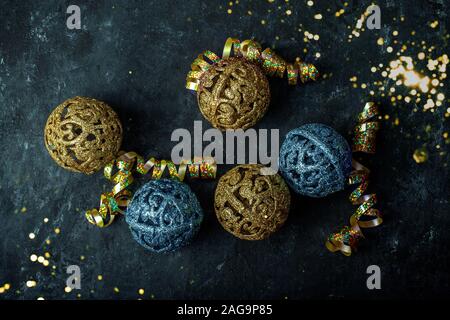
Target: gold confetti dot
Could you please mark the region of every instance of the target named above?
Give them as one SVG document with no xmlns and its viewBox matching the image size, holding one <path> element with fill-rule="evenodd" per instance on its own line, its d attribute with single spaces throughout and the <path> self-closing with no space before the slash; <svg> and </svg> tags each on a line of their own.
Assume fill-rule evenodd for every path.
<svg viewBox="0 0 450 320">
<path fill-rule="evenodd" d="M 266 24 L 266 21 L 265 20 L 261 20 L 261 24 L 264 25 Z"/>
<path fill-rule="evenodd" d="M 322 16 L 319 12 L 319 14 L 315 14 L 314 17 L 314 19 L 319 20 L 323 19 L 322 18 Z"/>
<path fill-rule="evenodd" d="M 29 236 L 30 239 L 35 239 L 35 234 L 34 233 L 30 233 Z"/>
<path fill-rule="evenodd" d="M 103 280 L 103 276 L 102 275 L 98 275 L 97 278 L 99 281 Z"/>
<path fill-rule="evenodd" d="M 143 290 L 142 288 L 138 290 L 138 292 L 140 295 L 144 295 L 145 292 L 144 289 Z"/>
<path fill-rule="evenodd" d="M 115 293 L 119 293 L 119 288 L 118 287 L 114 287 L 114 289 L 113 289 Z"/>
<path fill-rule="evenodd" d="M 421 60 L 425 59 L 425 53 L 421 52 L 419 53 L 418 54 L 418 59 Z"/>
<path fill-rule="evenodd" d="M 48 260 L 44 260 L 42 263 L 45 267 L 49 266 L 49 261 Z"/>
<path fill-rule="evenodd" d="M 376 67 L 372 67 L 371 70 L 371 72 L 375 73 L 377 70 L 377 68 Z"/>
<path fill-rule="evenodd" d="M 388 46 L 386 50 L 388 53 L 392 53 L 393 52 L 393 48 L 390 46 L 389 47 Z"/>
<path fill-rule="evenodd" d="M 314 5 L 314 2 L 312 1 L 307 1 L 307 5 L 311 7 L 312 6 Z"/>
<path fill-rule="evenodd" d="M 232 9 L 228 9 L 227 12 L 228 14 L 232 14 Z"/>
<path fill-rule="evenodd" d="M 44 256 L 47 258 L 51 258 L 49 257 L 51 256 L 49 252 L 45 252 Z"/>
<path fill-rule="evenodd" d="M 22 213 L 24 213 L 28 210 L 27 209 L 26 207 L 22 207 L 21 210 Z"/>
<path fill-rule="evenodd" d="M 44 223 L 48 223 L 49 219 L 48 218 L 44 218 Z"/>
<path fill-rule="evenodd" d="M 292 14 L 292 11 L 290 10 L 286 10 L 286 15 L 288 15 L 288 16 Z"/>
<path fill-rule="evenodd" d="M 33 262 L 37 261 L 37 255 L 33 254 L 30 256 L 30 260 Z"/>
<path fill-rule="evenodd" d="M 55 228 L 54 231 L 56 234 L 59 234 L 61 230 L 59 229 L 61 228 Z"/>
<path fill-rule="evenodd" d="M 377 44 L 381 46 L 382 45 L 384 44 L 384 40 L 381 36 L 379 39 L 378 37 Z"/>
<path fill-rule="evenodd" d="M 36 281 L 32 280 L 30 280 L 26 282 L 26 286 L 30 288 L 33 287 L 35 287 L 37 285 Z"/>
<path fill-rule="evenodd" d="M 425 148 L 418 148 L 420 149 L 416 149 L 413 154 L 413 159 L 414 159 L 416 163 L 422 163 L 426 162 L 428 158 L 428 154 Z"/>
<path fill-rule="evenodd" d="M 66 293 L 70 293 L 72 290 L 72 288 L 68 286 L 67 285 L 64 289 L 64 290 Z"/>
<path fill-rule="evenodd" d="M 431 22 L 430 25 L 431 28 L 435 28 L 439 25 L 439 21 L 436 20 L 436 21 Z"/>
</svg>

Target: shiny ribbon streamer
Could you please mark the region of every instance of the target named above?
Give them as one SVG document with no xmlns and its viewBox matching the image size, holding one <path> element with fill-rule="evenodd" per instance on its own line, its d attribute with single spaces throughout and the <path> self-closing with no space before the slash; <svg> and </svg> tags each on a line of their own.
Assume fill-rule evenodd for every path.
<svg viewBox="0 0 450 320">
<path fill-rule="evenodd" d="M 188 74 L 186 80 L 186 88 L 197 92 L 201 76 L 213 65 L 219 62 L 223 59 L 229 58 L 232 54 L 236 57 L 241 57 L 260 65 L 266 74 L 270 76 L 274 76 L 283 78 L 286 73 L 289 85 L 296 85 L 299 77 L 302 83 L 312 80 L 315 81 L 319 77 L 319 73 L 317 69 L 314 65 L 303 62 L 298 58 L 294 63 L 288 63 L 282 58 L 276 54 L 269 48 L 262 50 L 262 46 L 257 42 L 253 40 L 246 40 L 242 41 L 232 38 L 228 38 L 225 43 L 223 51 L 222 58 L 209 50 L 204 52 L 197 57 L 191 65 L 191 70 Z"/>
<path fill-rule="evenodd" d="M 353 250 L 356 250 L 358 243 L 364 236 L 361 229 L 375 227 L 379 225 L 383 222 L 381 214 L 379 210 L 374 208 L 377 202 L 376 193 L 364 194 L 369 185 L 369 177 L 370 171 L 354 159 L 352 163 L 353 170 L 350 174 L 348 181 L 348 185 L 358 185 L 350 195 L 349 199 L 351 203 L 357 207 L 356 211 L 350 218 L 350 226 L 345 226 L 339 231 L 329 236 L 325 246 L 332 252 L 341 251 L 345 256 L 350 256 Z M 372 120 L 379 115 L 377 106 L 372 102 L 368 102 L 358 117 L 358 124 L 355 128 L 352 150 L 356 152 L 375 153 L 375 147 L 376 133 L 379 129 L 379 123 Z"/>
<path fill-rule="evenodd" d="M 126 188 L 135 181 L 132 174 L 134 170 L 142 175 L 148 174 L 152 169 L 151 177 L 158 180 L 164 176 L 165 171 L 167 171 L 169 178 L 176 179 L 183 182 L 188 172 L 189 177 L 193 178 L 212 179 L 216 177 L 217 167 L 214 158 L 202 158 L 196 157 L 191 161 L 183 160 L 178 167 L 171 161 L 152 158 L 145 162 L 143 157 L 134 152 L 120 152 L 119 157 L 106 165 L 104 169 L 104 176 L 115 184 L 111 192 L 103 193 L 100 198 L 100 205 L 98 209 L 95 208 L 87 211 L 85 215 L 89 222 L 99 227 L 107 227 L 113 222 L 116 215 L 123 214 L 131 199 L 133 193 Z M 117 172 L 113 175 L 113 171 L 116 166 Z"/>
</svg>

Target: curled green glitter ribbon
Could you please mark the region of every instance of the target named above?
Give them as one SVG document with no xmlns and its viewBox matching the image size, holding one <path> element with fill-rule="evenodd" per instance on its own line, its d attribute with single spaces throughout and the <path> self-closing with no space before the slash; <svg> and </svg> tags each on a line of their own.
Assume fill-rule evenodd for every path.
<svg viewBox="0 0 450 320">
<path fill-rule="evenodd" d="M 350 256 L 354 249 L 355 251 L 359 242 L 364 236 L 360 228 L 369 228 L 377 226 L 383 222 L 381 214 L 379 210 L 374 208 L 377 202 L 376 194 L 364 194 L 369 186 L 369 175 L 371 171 L 355 160 L 352 161 L 353 170 L 348 179 L 348 185 L 358 185 L 351 193 L 349 199 L 352 204 L 358 206 L 355 212 L 350 218 L 350 226 L 346 226 L 337 232 L 329 236 L 326 242 L 326 246 L 331 252 L 341 251 L 345 256 Z M 358 120 L 358 124 L 355 128 L 352 151 L 356 152 L 375 153 L 375 147 L 376 133 L 379 129 L 379 123 L 372 120 L 379 115 L 378 107 L 372 102 L 367 102 L 362 113 L 359 114 Z"/>
<path fill-rule="evenodd" d="M 262 50 L 262 46 L 257 42 L 253 40 L 247 40 L 241 41 L 234 38 L 228 38 L 225 43 L 223 51 L 222 58 L 208 50 L 198 56 L 191 65 L 191 69 L 188 73 L 186 81 L 186 88 L 197 92 L 201 76 L 210 68 L 210 66 L 230 57 L 232 53 L 235 57 L 241 57 L 260 65 L 267 75 L 283 78 L 286 73 L 289 85 L 296 85 L 299 77 L 302 83 L 312 80 L 314 81 L 319 77 L 319 73 L 317 69 L 314 65 L 303 62 L 298 59 L 293 63 L 288 63 L 269 48 Z"/>
<path fill-rule="evenodd" d="M 142 175 L 148 174 L 152 169 L 151 175 L 153 179 L 159 179 L 163 177 L 166 170 L 169 178 L 183 181 L 187 172 L 191 178 L 212 179 L 216 177 L 217 166 L 213 158 L 204 159 L 202 158 L 196 158 L 192 161 L 183 160 L 178 167 L 171 161 L 152 158 L 145 162 L 142 156 L 134 152 L 120 152 L 119 157 L 106 165 L 104 169 L 104 176 L 115 184 L 111 192 L 103 193 L 100 198 L 100 204 L 99 209 L 95 208 L 87 211 L 85 215 L 89 222 L 99 227 L 107 227 L 113 222 L 116 215 L 123 214 L 132 196 L 132 192 L 126 189 L 135 181 L 132 174 L 134 170 Z M 112 174 L 115 167 L 118 171 L 114 174 Z"/>
</svg>

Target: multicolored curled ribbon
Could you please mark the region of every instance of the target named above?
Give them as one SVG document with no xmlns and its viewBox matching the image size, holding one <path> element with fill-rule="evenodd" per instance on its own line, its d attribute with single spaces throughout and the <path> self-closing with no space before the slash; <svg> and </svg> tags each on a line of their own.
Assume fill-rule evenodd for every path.
<svg viewBox="0 0 450 320">
<path fill-rule="evenodd" d="M 353 160 L 352 165 L 354 170 L 350 174 L 348 182 L 349 185 L 358 185 L 356 189 L 351 193 L 349 199 L 352 204 L 358 206 L 355 212 L 350 218 L 350 226 L 343 227 L 340 231 L 330 235 L 326 243 L 326 247 L 333 252 L 340 251 L 347 256 L 351 256 L 352 250 L 356 250 L 359 241 L 364 237 L 361 229 L 375 227 L 379 225 L 383 222 L 381 212 L 377 209 L 373 208 L 377 202 L 376 193 L 364 194 L 368 187 L 370 170 L 355 160 Z M 375 153 L 375 146 L 376 134 L 379 129 L 379 123 L 373 120 L 379 113 L 377 106 L 372 102 L 367 102 L 362 113 L 359 114 L 358 120 L 358 124 L 355 128 L 352 150 L 355 152 Z"/>
<path fill-rule="evenodd" d="M 151 157 L 146 163 L 141 156 L 134 152 L 129 152 L 125 153 L 122 151 L 117 159 L 107 164 L 104 169 L 104 176 L 115 184 L 111 192 L 103 193 L 100 198 L 100 204 L 99 209 L 95 208 L 87 211 L 85 215 L 89 222 L 99 227 L 107 227 L 113 222 L 116 215 L 122 214 L 130 201 L 133 193 L 126 188 L 133 183 L 134 179 L 132 174 L 134 170 L 143 175 L 148 173 L 152 168 L 152 179 L 158 179 L 162 178 L 166 169 L 170 178 L 183 181 L 188 171 L 189 177 L 194 178 L 210 179 L 215 178 L 217 169 L 214 158 L 196 158 L 192 161 L 183 160 L 178 167 L 172 161 L 164 160 L 157 160 Z M 117 172 L 113 174 L 114 167 L 117 167 Z"/>
<path fill-rule="evenodd" d="M 228 59 L 233 52 L 235 57 L 241 57 L 260 65 L 267 75 L 283 78 L 286 72 L 289 85 L 296 85 L 299 77 L 302 83 L 312 80 L 314 81 L 318 78 L 319 74 L 317 69 L 314 65 L 303 62 L 298 58 L 294 63 L 288 63 L 269 48 L 262 50 L 262 46 L 257 42 L 253 40 L 246 40 L 241 42 L 237 39 L 232 38 L 228 38 L 225 43 L 223 51 L 222 58 L 208 50 L 199 55 L 191 65 L 191 71 L 188 73 L 186 81 L 186 88 L 197 92 L 201 76 L 213 65 L 219 62 L 223 59 Z"/>
</svg>

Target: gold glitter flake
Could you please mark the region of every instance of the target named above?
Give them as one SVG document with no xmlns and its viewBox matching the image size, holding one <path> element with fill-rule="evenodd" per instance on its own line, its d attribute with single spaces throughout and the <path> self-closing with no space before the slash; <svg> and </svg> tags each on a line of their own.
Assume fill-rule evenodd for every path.
<svg viewBox="0 0 450 320">
<path fill-rule="evenodd" d="M 435 28 L 439 25 L 439 21 L 437 20 L 434 21 L 430 23 L 430 27 L 434 29 Z"/>
<path fill-rule="evenodd" d="M 413 159 L 414 159 L 416 163 L 422 163 L 426 162 L 428 158 L 428 154 L 426 149 L 424 147 L 422 148 L 416 149 L 413 154 Z"/>
</svg>

